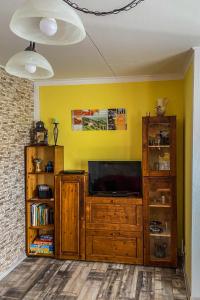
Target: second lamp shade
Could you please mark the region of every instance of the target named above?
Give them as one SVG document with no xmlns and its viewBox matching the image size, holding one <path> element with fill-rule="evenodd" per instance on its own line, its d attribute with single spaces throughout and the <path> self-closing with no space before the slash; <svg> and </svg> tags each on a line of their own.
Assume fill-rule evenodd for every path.
<svg viewBox="0 0 200 300">
<path fill-rule="evenodd" d="M 9 74 L 23 78 L 29 79 L 31 80 L 42 79 L 46 79 L 51 78 L 54 74 L 53 70 L 51 66 L 47 60 L 41 55 L 33 51 L 23 51 L 16 54 L 12 57 L 10 58 L 5 67 L 5 69 Z M 34 72 L 32 72 L 32 71 L 34 67 Z"/>
</svg>

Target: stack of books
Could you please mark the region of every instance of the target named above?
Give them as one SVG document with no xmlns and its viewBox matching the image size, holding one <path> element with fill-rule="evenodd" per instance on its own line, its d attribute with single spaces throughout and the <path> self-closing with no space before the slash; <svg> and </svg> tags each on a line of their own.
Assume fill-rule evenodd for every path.
<svg viewBox="0 0 200 300">
<path fill-rule="evenodd" d="M 48 205 L 44 204 L 34 204 L 32 205 L 31 206 L 31 225 L 34 226 L 38 226 L 54 224 L 54 217 L 53 208 L 48 207 Z"/>
<path fill-rule="evenodd" d="M 54 249 L 54 245 L 53 236 L 51 235 L 40 235 L 34 240 L 32 244 L 30 244 L 30 252 L 34 254 L 42 254 L 53 255 Z"/>
</svg>

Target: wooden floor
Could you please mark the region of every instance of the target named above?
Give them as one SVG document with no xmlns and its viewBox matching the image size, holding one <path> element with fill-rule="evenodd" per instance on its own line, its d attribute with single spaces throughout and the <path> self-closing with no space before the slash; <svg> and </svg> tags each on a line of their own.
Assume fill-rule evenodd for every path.
<svg viewBox="0 0 200 300">
<path fill-rule="evenodd" d="M 77 300 L 106 300 L 110 299 L 131 300 L 170 300 L 187 299 L 185 289 L 183 275 L 179 270 L 170 269 L 152 268 L 138 266 L 117 264 L 68 261 L 60 261 L 46 258 L 27 258 L 14 270 L 5 278 L 0 283 L 0 299 L 21 299 L 32 300 L 36 299 Z"/>
</svg>

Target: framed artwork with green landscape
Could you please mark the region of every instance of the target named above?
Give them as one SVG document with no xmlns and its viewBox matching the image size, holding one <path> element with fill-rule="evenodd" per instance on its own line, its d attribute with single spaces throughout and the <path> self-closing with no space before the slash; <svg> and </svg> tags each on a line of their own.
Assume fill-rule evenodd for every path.
<svg viewBox="0 0 200 300">
<path fill-rule="evenodd" d="M 111 130 L 127 130 L 127 120 L 126 109 L 124 108 L 115 108 L 111 109 L 98 109 L 76 110 L 72 110 L 72 130 L 77 131 L 93 131 L 100 130 L 104 131 Z"/>
</svg>

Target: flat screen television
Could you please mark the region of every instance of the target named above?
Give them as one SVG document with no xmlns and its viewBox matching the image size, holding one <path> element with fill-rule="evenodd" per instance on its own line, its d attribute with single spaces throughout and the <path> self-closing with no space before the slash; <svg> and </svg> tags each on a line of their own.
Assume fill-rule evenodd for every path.
<svg viewBox="0 0 200 300">
<path fill-rule="evenodd" d="M 138 196 L 138 197 L 142 196 L 142 182 L 141 161 L 88 161 L 89 185 L 89 194 L 99 196 L 118 196 L 123 197 L 130 196 Z"/>
</svg>

